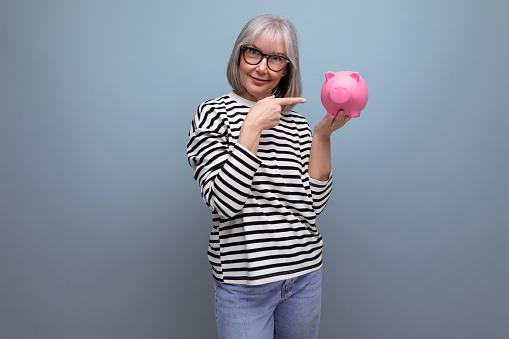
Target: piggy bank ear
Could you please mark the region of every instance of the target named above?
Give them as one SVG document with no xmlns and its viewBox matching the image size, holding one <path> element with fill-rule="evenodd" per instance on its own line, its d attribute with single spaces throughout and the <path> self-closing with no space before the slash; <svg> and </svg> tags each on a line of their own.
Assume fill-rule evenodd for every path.
<svg viewBox="0 0 509 339">
<path fill-rule="evenodd" d="M 328 80 L 336 75 L 335 74 L 335 73 L 328 71 L 330 72 L 327 72 L 325 76 L 326 78 L 326 80 Z"/>
<path fill-rule="evenodd" d="M 357 81 L 359 81 L 359 73 L 355 72 L 354 72 L 349 75 L 349 76 L 353 78 Z"/>
</svg>

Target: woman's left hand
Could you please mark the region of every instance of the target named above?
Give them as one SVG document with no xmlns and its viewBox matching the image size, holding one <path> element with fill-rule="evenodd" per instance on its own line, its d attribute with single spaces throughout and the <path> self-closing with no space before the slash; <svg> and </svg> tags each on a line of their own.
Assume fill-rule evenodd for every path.
<svg viewBox="0 0 509 339">
<path fill-rule="evenodd" d="M 345 116 L 343 110 L 340 110 L 336 117 L 331 116 L 327 114 L 322 120 L 315 125 L 314 132 L 314 136 L 325 138 L 330 138 L 330 135 L 336 130 L 340 128 L 346 124 L 351 118 L 347 116 Z"/>
</svg>

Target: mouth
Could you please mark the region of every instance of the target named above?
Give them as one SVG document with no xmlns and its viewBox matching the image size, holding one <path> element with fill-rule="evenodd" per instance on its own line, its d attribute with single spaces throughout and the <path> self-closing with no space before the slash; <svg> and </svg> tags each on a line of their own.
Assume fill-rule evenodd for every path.
<svg viewBox="0 0 509 339">
<path fill-rule="evenodd" d="M 257 84 L 263 84 L 267 82 L 268 80 L 261 79 L 256 77 L 251 76 L 252 80 Z"/>
</svg>

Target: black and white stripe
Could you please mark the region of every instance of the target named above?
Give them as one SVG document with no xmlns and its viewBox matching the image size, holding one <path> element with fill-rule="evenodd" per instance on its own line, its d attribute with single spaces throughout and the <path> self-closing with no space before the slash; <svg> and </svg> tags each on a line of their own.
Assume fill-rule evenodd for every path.
<svg viewBox="0 0 509 339">
<path fill-rule="evenodd" d="M 318 181 L 309 177 L 308 168 L 312 137 L 310 128 L 305 118 L 294 112 L 283 112 L 278 126 L 262 132 L 256 157 L 237 141 L 243 121 L 254 103 L 246 100 L 232 92 L 219 98 L 207 101 L 199 106 L 191 126 L 187 147 L 188 161 L 195 171 L 194 178 L 199 184 L 204 201 L 212 209 L 213 229 L 210 236 L 208 255 L 215 279 L 227 283 L 256 285 L 290 278 L 311 272 L 322 266 L 322 238 L 315 226 L 315 218 L 324 208 L 330 195 L 332 186 L 332 175 L 326 182 Z"/>
</svg>

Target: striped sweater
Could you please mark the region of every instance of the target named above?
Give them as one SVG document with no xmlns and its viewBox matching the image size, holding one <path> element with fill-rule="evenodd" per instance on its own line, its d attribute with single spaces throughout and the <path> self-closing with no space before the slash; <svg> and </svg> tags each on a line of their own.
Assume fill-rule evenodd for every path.
<svg viewBox="0 0 509 339">
<path fill-rule="evenodd" d="M 224 283 L 256 285 L 292 278 L 319 269 L 322 264 L 322 239 L 315 225 L 316 216 L 323 210 L 329 198 L 332 186 L 332 174 L 326 182 L 309 178 L 308 167 L 312 138 L 310 127 L 304 117 L 294 112 L 283 112 L 278 126 L 262 132 L 256 156 L 237 142 L 242 124 L 250 108 L 255 104 L 232 92 L 219 98 L 207 101 L 199 106 L 190 129 L 187 147 L 188 162 L 195 171 L 194 178 L 199 184 L 204 201 L 212 210 L 213 227 L 208 248 L 208 258 L 211 264 L 214 278 Z"/>
</svg>

